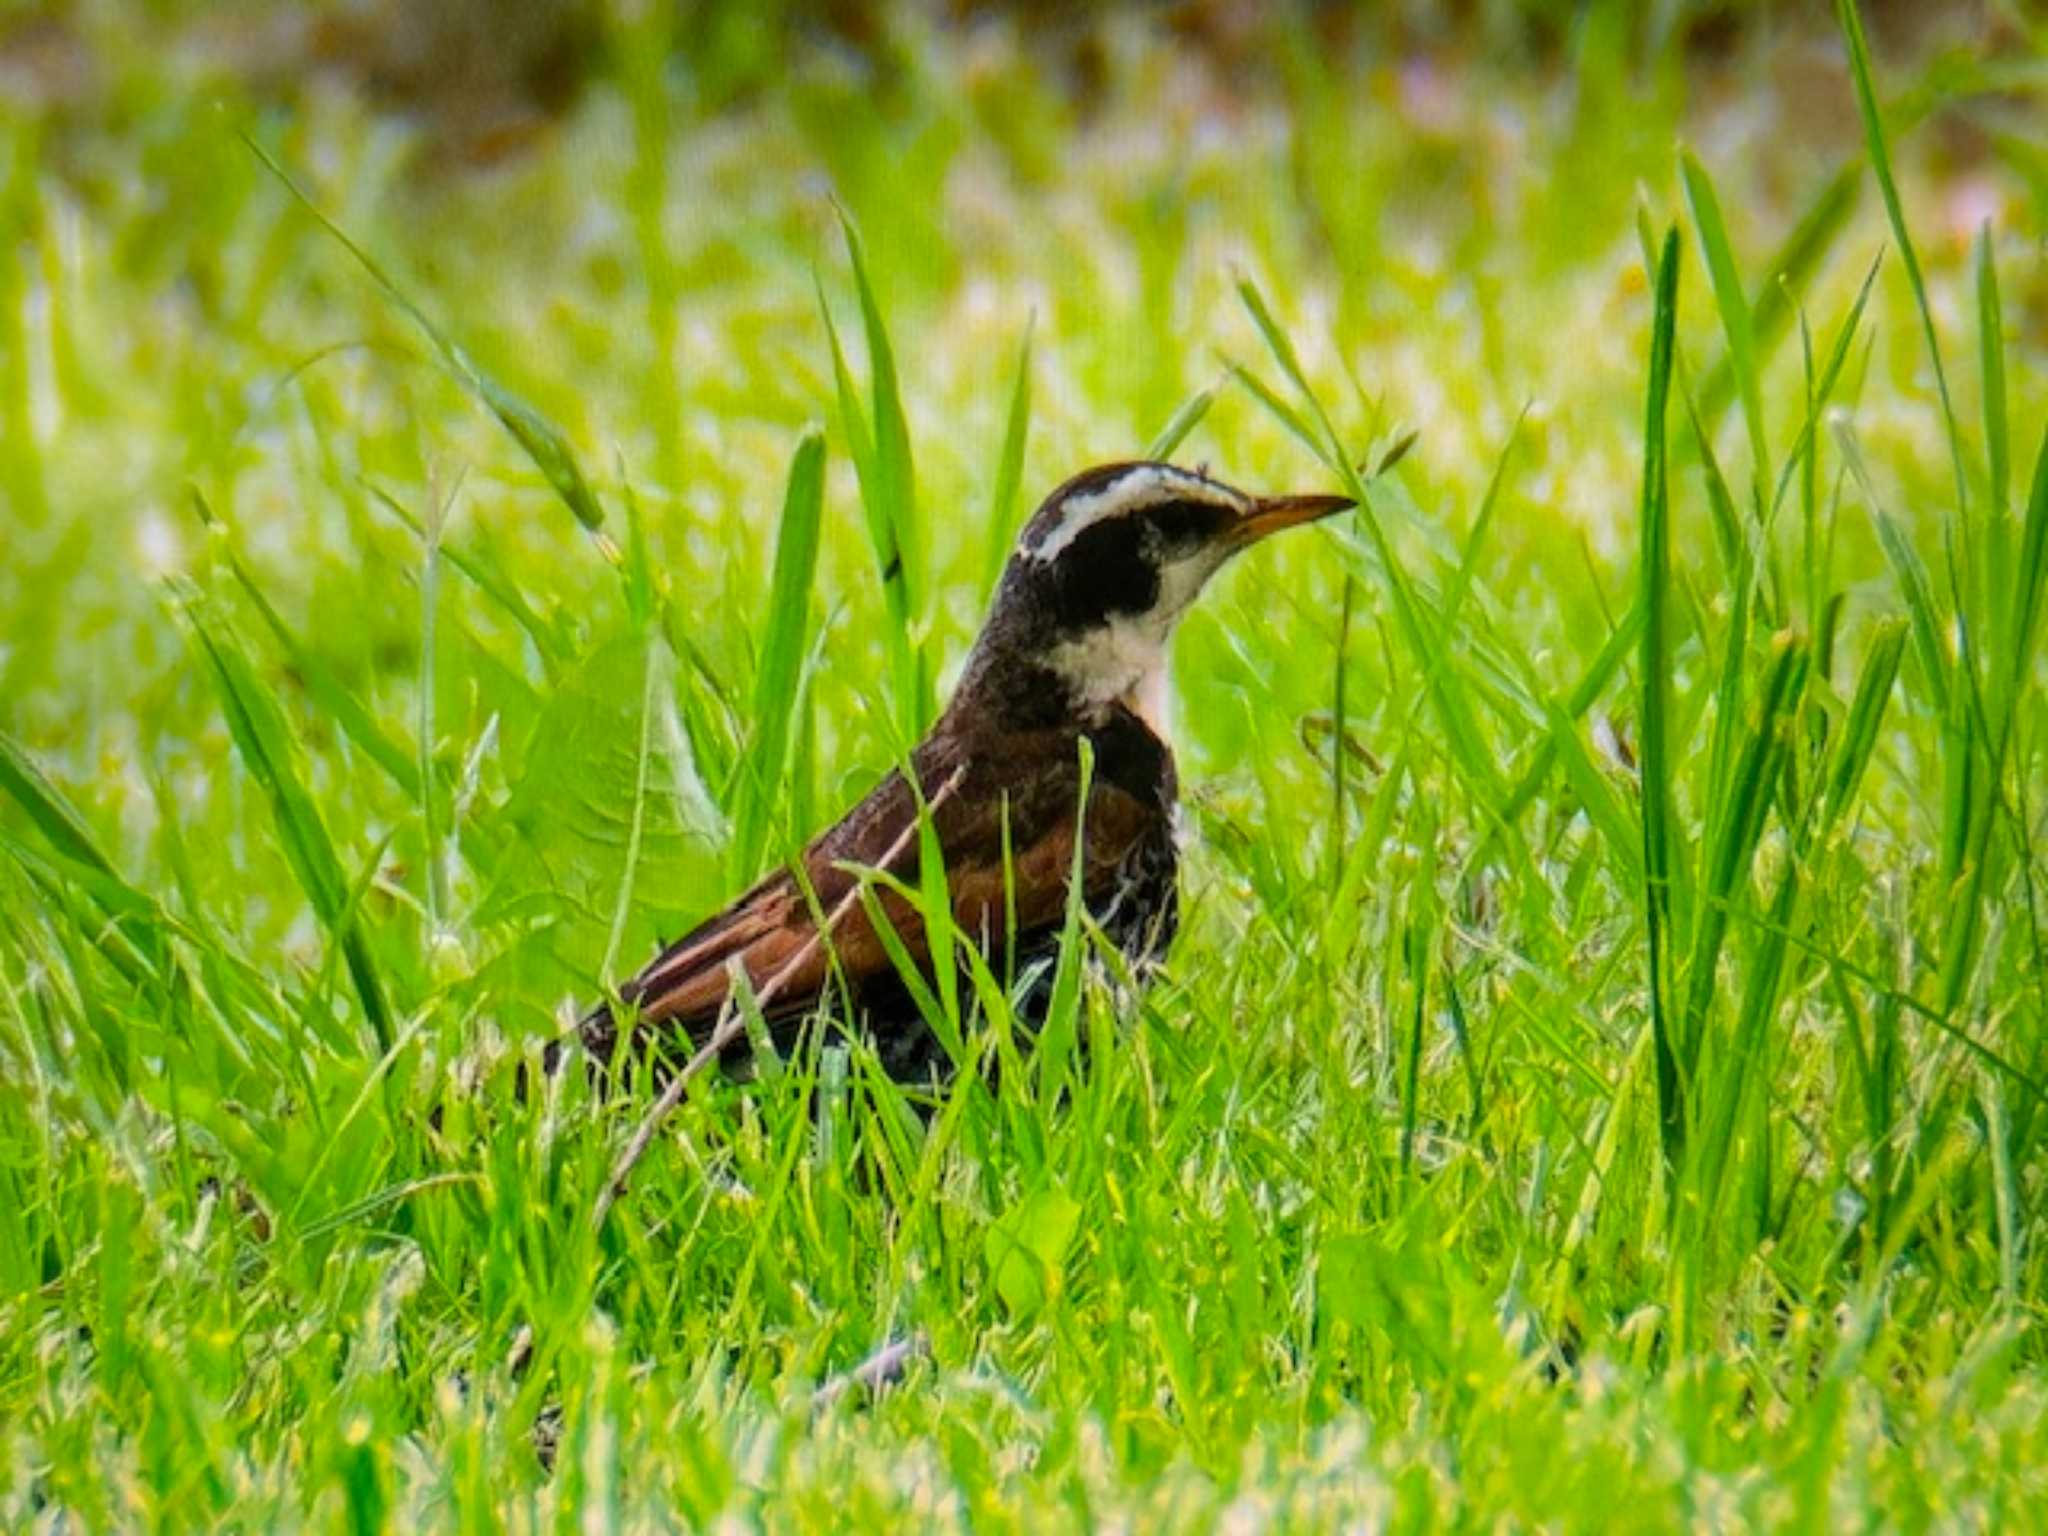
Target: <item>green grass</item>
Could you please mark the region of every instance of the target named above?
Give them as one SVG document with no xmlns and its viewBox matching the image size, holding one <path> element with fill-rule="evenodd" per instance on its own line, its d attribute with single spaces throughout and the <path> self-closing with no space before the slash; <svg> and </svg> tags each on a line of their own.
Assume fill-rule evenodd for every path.
<svg viewBox="0 0 2048 1536">
<path fill-rule="evenodd" d="M 1115 31 L 1102 107 L 1072 107 L 1027 50 L 904 24 L 883 102 L 829 49 L 754 91 L 660 66 L 667 22 L 608 35 L 616 68 L 527 154 L 483 175 L 437 172 L 422 135 L 329 90 L 277 112 L 85 12 L 114 84 L 100 114 L 0 117 L 0 495 L 0 1523 L 458 1528 L 598 1523 L 1188 1528 L 1229 1518 L 1321 1526 L 1993 1526 L 2048 1500 L 2048 1215 L 2048 826 L 2048 472 L 2037 144 L 1999 128 L 1965 170 L 1930 151 L 1928 117 L 1969 118 L 1993 87 L 2041 108 L 2041 56 L 1876 64 L 1844 5 L 1835 137 L 1758 83 L 1730 104 L 1594 7 L 1554 78 L 1452 60 L 1440 85 L 1281 28 L 1261 38 L 1255 107 L 1194 132 L 1202 68 L 1158 35 Z M 572 1014 L 900 761 L 963 656 L 1012 528 L 1068 472 L 1153 446 L 1258 490 L 1349 489 L 1364 513 L 1266 546 L 1216 583 L 1176 643 L 1176 716 L 1188 814 L 1185 934 L 1141 1003 L 1089 966 L 1078 911 L 1041 1057 L 1021 1065 L 996 961 L 924 999 L 950 1044 L 1005 1071 L 959 1076 L 921 1115 L 860 1044 L 832 1034 L 738 1082 L 700 1079 L 608 1194 L 657 1086 L 520 1088 Z M 890 1389 L 817 1390 L 899 1341 L 912 1346 Z M 943 911 L 938 873 L 905 898 Z"/>
</svg>

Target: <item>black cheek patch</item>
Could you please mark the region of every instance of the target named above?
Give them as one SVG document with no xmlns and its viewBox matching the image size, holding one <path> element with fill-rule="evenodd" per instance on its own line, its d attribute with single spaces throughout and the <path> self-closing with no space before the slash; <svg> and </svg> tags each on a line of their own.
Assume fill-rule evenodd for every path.
<svg viewBox="0 0 2048 1536">
<path fill-rule="evenodd" d="M 1072 631 L 1101 625 L 1117 615 L 1142 613 L 1152 608 L 1160 595 L 1160 577 L 1156 564 L 1146 548 L 1138 518 L 1117 517 L 1083 531 L 1057 556 L 1054 566 L 1054 610 L 1057 627 Z"/>
</svg>

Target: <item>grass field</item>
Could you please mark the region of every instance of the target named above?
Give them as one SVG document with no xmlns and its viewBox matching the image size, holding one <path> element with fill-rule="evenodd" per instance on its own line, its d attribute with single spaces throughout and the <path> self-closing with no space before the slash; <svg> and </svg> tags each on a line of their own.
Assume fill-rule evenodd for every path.
<svg viewBox="0 0 2048 1536">
<path fill-rule="evenodd" d="M 10 1528 L 966 1527 L 2022 1528 L 2048 1504 L 2048 661 L 2047 36 L 1995 5 L 1978 35 L 1867 55 L 1855 16 L 1759 23 L 1711 61 L 1602 4 L 1535 63 L 1262 23 L 1241 71 L 1142 19 L 1105 24 L 1085 101 L 1008 25 L 899 21 L 882 59 L 819 46 L 761 78 L 746 34 L 679 50 L 664 18 L 603 22 L 603 66 L 578 102 L 488 169 L 346 87 L 250 88 L 161 10 L 143 34 L 89 4 L 72 13 L 98 94 L 0 113 L 0 1523 Z M 1058 479 L 1151 445 L 1257 491 L 1354 489 L 1365 510 L 1239 561 L 1184 625 L 1174 654 L 1189 918 L 1162 980 L 1134 1007 L 1091 971 L 1031 1068 L 906 1097 L 835 1029 L 745 1081 L 701 1079 L 609 1202 L 611 1175 L 656 1089 L 519 1088 L 572 1013 L 866 789 L 911 743 L 963 657 L 1010 533 Z M 975 1049 L 1009 1049 L 1007 1010 L 944 996 Z M 894 1343 L 903 1369 L 882 1392 L 842 1377 Z"/>
</svg>

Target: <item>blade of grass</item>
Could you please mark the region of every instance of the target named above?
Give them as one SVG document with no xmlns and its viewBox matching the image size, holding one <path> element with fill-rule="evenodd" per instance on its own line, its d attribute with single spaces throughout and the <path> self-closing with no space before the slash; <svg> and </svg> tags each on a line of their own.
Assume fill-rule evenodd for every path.
<svg viewBox="0 0 2048 1536">
<path fill-rule="evenodd" d="M 1870 56 L 1856 0 L 1837 0 L 1837 14 L 1848 48 L 1852 76 L 1872 168 L 1879 185 L 1888 218 L 1917 305 L 1934 374 L 1952 461 L 1958 512 L 1966 517 L 1969 504 L 1961 441 L 1922 270 L 1907 226 L 1892 170 L 1873 78 Z"/>
<path fill-rule="evenodd" d="M 1991 239 L 1991 222 L 1987 219 L 1980 227 L 1975 242 L 1974 259 L 1978 320 L 1982 404 L 1990 495 L 1994 520 L 2002 519 L 2009 502 L 2010 466 L 2001 306 Z M 1993 562 L 1993 571 L 2004 568 Z"/>
<path fill-rule="evenodd" d="M 1721 808 L 1704 851 L 1694 936 L 1686 972 L 1686 1000 L 1676 1041 L 1682 1081 L 1692 1082 L 1698 1066 L 1711 1005 L 1718 983 L 1719 960 L 1731 918 L 1744 906 L 1751 867 L 1776 788 L 1788 719 L 1796 707 L 1806 674 L 1806 648 L 1781 635 L 1770 673 L 1758 700 L 1758 719 L 1739 757 L 1732 761 Z M 1725 1148 L 1703 1142 L 1699 1150 L 1710 1159 L 1725 1160 Z M 1732 1128 L 1733 1106 L 1724 1104 L 1728 1116 L 1721 1130 Z"/>
<path fill-rule="evenodd" d="M 2008 748 L 2020 700 L 2031 672 L 2036 633 L 2041 621 L 2044 593 L 2048 593 L 2048 430 L 2044 432 L 2037 458 L 2022 535 L 2021 550 L 2015 568 L 2009 640 L 2006 652 L 2006 675 L 2001 692 L 1998 717 L 2000 732 L 1994 749 L 2001 760 Z"/>
<path fill-rule="evenodd" d="M 2003 676 L 1993 677 L 1987 791 L 1990 800 L 1975 826 L 1964 885 L 1952 914 L 1943 956 L 1942 991 L 1944 1014 L 1958 1006 L 1966 990 L 1982 924 L 1979 907 L 1990 884 L 1994 851 L 1992 810 L 2004 801 L 2004 772 L 2020 701 L 2032 670 L 2034 637 L 2048 580 L 2048 432 L 2044 435 L 2035 470 L 2010 605 L 2012 631 Z M 2024 919 L 2029 932 L 2039 932 L 2035 916 L 2031 830 L 2024 811 L 2026 792 L 2022 783 L 2012 819 L 2024 862 L 2021 867 L 2027 901 Z M 2037 961 L 2042 953 L 2038 938 L 2033 945 Z"/>
<path fill-rule="evenodd" d="M 1404 1076 L 1400 1167 L 1404 1177 L 1412 1171 L 1420 1117 L 1421 1067 L 1430 1003 L 1431 958 L 1442 921 L 1441 902 L 1435 886 L 1441 843 L 1434 806 L 1423 807 L 1412 833 L 1421 855 L 1408 879 L 1407 910 L 1403 933 L 1404 979 L 1412 994 L 1408 1048 Z"/>
<path fill-rule="evenodd" d="M 1035 316 L 1022 341 L 1006 419 L 1005 431 L 990 499 L 980 585 L 984 597 L 993 590 L 1002 573 L 1014 539 L 1015 508 L 1021 481 L 1031 408 L 1031 372 Z"/>
<path fill-rule="evenodd" d="M 668 685 L 664 643 L 656 632 L 643 628 L 640 633 L 643 647 L 642 684 L 630 806 L 618 888 L 605 949 L 597 975 L 610 985 L 632 908 L 645 836 L 655 753 L 655 742 L 660 696 Z"/>
<path fill-rule="evenodd" d="M 460 484 L 459 479 L 446 498 L 430 497 L 425 535 L 421 542 L 421 618 L 420 671 L 416 686 L 418 698 L 418 780 L 424 854 L 424 892 L 429 935 L 438 938 L 447 904 L 435 766 L 435 686 L 438 668 L 436 639 L 439 613 L 440 550 L 448 512 Z"/>
<path fill-rule="evenodd" d="M 1946 627 L 1946 618 L 1938 606 L 1925 568 L 1906 534 L 1879 497 L 1866 466 L 1857 437 L 1847 421 L 1836 422 L 1836 434 L 1845 465 L 1863 495 L 1881 545 L 1905 599 L 1916 651 L 1935 712 L 1945 716 L 1950 712 L 1951 679 L 1947 651 L 1941 637 Z"/>
<path fill-rule="evenodd" d="M 199 521 L 217 535 L 219 548 L 229 570 L 282 651 L 312 700 L 410 799 L 421 799 L 422 783 L 416 758 L 381 728 L 318 652 L 303 644 L 268 599 L 236 547 L 229 530 L 196 486 L 188 488 Z"/>
<path fill-rule="evenodd" d="M 122 880 L 111 861 L 101 849 L 89 825 L 67 796 L 47 777 L 19 742 L 0 728 L 0 788 L 16 801 L 56 851 L 112 880 Z"/>
<path fill-rule="evenodd" d="M 1856 798 L 1861 781 L 1875 748 L 1879 727 L 1894 686 L 1907 635 L 1907 624 L 1895 619 L 1884 622 L 1874 633 L 1821 795 L 1818 832 L 1825 839 L 1842 826 Z"/>
<path fill-rule="evenodd" d="M 1768 1065 L 1764 1058 L 1766 1041 L 1782 995 L 1788 933 L 1795 922 L 1802 886 L 1796 869 L 1785 870 L 1771 908 L 1771 920 L 1748 966 L 1747 977 L 1726 1050 L 1721 1054 L 1711 1096 L 1706 1099 L 1696 1154 L 1703 1165 L 1696 1219 L 1708 1230 L 1717 1224 L 1723 1190 L 1734 1157 L 1737 1123 L 1742 1107 L 1753 1095 L 1769 1093 Z"/>
<path fill-rule="evenodd" d="M 914 472 L 908 433 L 891 342 L 877 297 L 871 284 L 861 239 L 849 215 L 840 207 L 839 216 L 856 287 L 868 353 L 873 454 L 871 480 L 862 481 L 863 496 L 872 495 L 876 505 L 875 519 L 889 527 L 891 557 L 901 596 L 913 670 L 906 676 L 903 725 L 908 741 L 920 738 L 932 715 L 931 677 L 915 633 L 921 617 L 925 576 L 921 534 L 916 513 Z M 883 562 L 884 581 L 890 578 L 891 564 Z"/>
<path fill-rule="evenodd" d="M 1857 159 L 1839 168 L 1810 205 L 1767 266 L 1764 280 L 1754 296 L 1751 314 L 1759 364 L 1766 360 L 1792 314 L 1791 297 L 1804 287 L 1848 223 L 1860 196 L 1862 165 Z M 1717 420 L 1732 398 L 1736 388 L 1732 358 L 1724 354 L 1708 371 L 1699 389 L 1702 417 L 1707 420 Z"/>
<path fill-rule="evenodd" d="M 2001 575 L 2010 568 L 2010 453 L 2001 307 L 1989 220 L 1979 227 L 1974 250 L 1981 398 L 1990 506 L 1980 598 L 1986 615 L 1985 626 L 1997 654 L 2012 655 L 2010 625 L 2012 617 Z M 1992 708 L 1994 730 L 1999 730 L 1997 702 Z"/>
<path fill-rule="evenodd" d="M 1623 665 L 1630 651 L 1639 647 L 1645 612 L 1640 593 L 1609 635 L 1595 659 L 1561 707 L 1566 718 L 1573 722 L 1583 716 L 1606 690 Z M 1512 824 L 1529 808 L 1557 761 L 1558 744 L 1553 731 L 1536 748 L 1502 804 L 1501 821 Z"/>
<path fill-rule="evenodd" d="M 389 1052 L 394 1035 L 379 974 L 353 910 L 348 885 L 319 809 L 296 768 L 297 748 L 280 707 L 231 636 L 207 622 L 194 599 L 181 605 L 199 658 L 215 687 L 232 738 L 248 772 L 266 796 L 288 866 L 331 940 L 339 945 L 364 1012 L 382 1052 Z"/>
<path fill-rule="evenodd" d="M 1756 511 L 1762 515 L 1765 489 L 1771 477 L 1753 320 L 1710 177 L 1690 149 L 1681 152 L 1681 173 L 1688 202 L 1702 246 L 1729 349 L 1729 359 L 1741 399 L 1752 456 L 1752 485 Z"/>
<path fill-rule="evenodd" d="M 1248 277 L 1239 276 L 1236 289 L 1243 304 L 1279 366 L 1315 416 L 1320 429 L 1321 455 L 1334 468 L 1341 465 L 1355 477 L 1337 434 L 1318 397 L 1310 387 L 1289 336 L 1277 323 L 1262 293 Z"/>
<path fill-rule="evenodd" d="M 1145 450 L 1144 457 L 1149 460 L 1161 461 L 1168 460 L 1206 416 L 1213 403 L 1216 392 L 1214 386 L 1201 389 L 1184 401 Z"/>
<path fill-rule="evenodd" d="M 905 563 L 898 528 L 883 493 L 875 443 L 820 282 L 818 296 L 832 358 L 837 403 L 860 490 L 864 520 L 882 584 L 887 620 L 884 636 L 896 698 L 898 725 L 906 742 L 916 741 L 920 666 L 911 644 L 912 611 Z"/>
<path fill-rule="evenodd" d="M 161 979 L 165 966 L 164 939 L 170 928 L 167 916 L 153 900 L 111 872 L 62 848 L 47 854 L 0 832 L 0 845 L 41 889 L 50 909 L 70 919 L 77 910 L 68 888 L 83 892 L 112 924 L 111 931 L 98 920 L 74 922 L 73 927 L 128 979 L 139 985 Z"/>
<path fill-rule="evenodd" d="M 1242 386 L 1298 440 L 1302 443 L 1320 460 L 1333 469 L 1338 467 L 1331 460 L 1328 447 L 1309 424 L 1256 374 L 1225 357 L 1224 365 L 1230 377 Z"/>
<path fill-rule="evenodd" d="M 1508 465 L 1520 440 L 1530 407 L 1523 405 L 1495 461 L 1488 483 L 1463 545 L 1458 565 L 1440 604 L 1443 629 L 1454 634 L 1477 569 L 1479 557 L 1493 525 L 1505 484 Z M 1400 440 L 1375 470 L 1375 476 L 1386 473 L 1416 440 L 1413 432 Z"/>
<path fill-rule="evenodd" d="M 1481 807 L 1492 810 L 1503 798 L 1495 756 L 1470 713 L 1466 694 L 1456 683 L 1440 631 L 1415 588 L 1378 517 L 1364 514 L 1370 505 L 1369 485 L 1343 451 L 1341 440 L 1303 372 L 1291 341 L 1275 321 L 1263 296 L 1249 278 L 1238 279 L 1239 296 L 1274 357 L 1315 418 L 1316 430 L 1244 369 L 1233 367 L 1232 372 L 1333 471 L 1362 510 L 1358 518 L 1388 586 L 1402 634 L 1424 671 L 1426 684 L 1461 770 Z M 1510 850 L 1520 848 L 1510 829 Z"/>
<path fill-rule="evenodd" d="M 1961 431 L 1953 405 L 1926 285 L 1892 172 L 1867 44 L 1856 0 L 1837 0 L 1837 14 L 1848 48 L 1854 85 L 1865 131 L 1866 145 L 1919 315 L 1936 384 L 1955 486 L 1955 516 L 1942 526 L 1956 649 L 1954 711 L 1944 727 L 1944 759 L 1948 820 L 1944 835 L 1944 876 L 1966 876 L 1969 911 L 1951 906 L 1950 935 L 1943 952 L 1943 995 L 1958 996 L 1965 983 L 1976 919 L 1974 908 L 1986 876 L 1985 857 L 1970 858 L 1973 850 L 1989 851 L 1988 828 L 2000 790 L 1994 776 L 1988 802 L 1979 781 L 1993 736 L 1978 659 L 1981 645 L 1968 595 L 1982 588 L 1977 562 Z"/>
<path fill-rule="evenodd" d="M 571 659 L 569 647 L 557 626 L 540 616 L 495 559 L 483 553 L 470 553 L 444 539 L 440 547 L 441 558 L 503 611 L 532 642 L 545 674 L 552 683 Z M 417 538 L 424 540 L 427 526 L 384 487 L 366 479 L 360 482 L 376 504 L 388 511 Z"/>
<path fill-rule="evenodd" d="M 215 532 L 229 571 L 272 636 L 309 699 L 416 805 L 425 805 L 425 785 L 432 780 L 438 804 L 428 813 L 438 822 L 452 787 L 449 773 L 435 770 L 430 752 L 409 752 L 381 726 L 317 650 L 306 644 L 277 611 L 233 541 L 232 532 L 196 487 L 187 487 L 200 522 Z M 474 869 L 487 873 L 495 863 L 491 842 L 473 822 L 459 827 L 463 855 Z M 429 527 L 373 486 L 370 492 L 395 511 L 425 544 Z"/>
<path fill-rule="evenodd" d="M 1744 685 L 1749 655 L 1753 613 L 1760 600 L 1768 606 L 1770 597 L 1760 592 L 1761 568 L 1766 558 L 1766 531 L 1734 516 L 1733 500 L 1696 414 L 1692 415 L 1703 478 L 1723 541 L 1727 587 L 1733 595 L 1714 698 L 1714 725 L 1707 765 L 1708 804 L 1716 808 L 1725 804 L 1730 768 L 1742 721 Z M 1693 406 L 1688 392 L 1688 410 Z"/>
<path fill-rule="evenodd" d="M 617 553 L 601 535 L 604 514 L 564 435 L 532 406 L 490 376 L 410 298 L 373 257 L 328 216 L 268 149 L 245 132 L 241 140 L 292 196 L 356 261 L 389 302 L 411 321 L 430 342 L 448 374 L 465 387 L 505 426 L 577 521 L 601 541 L 601 547 L 614 559 Z"/>
<path fill-rule="evenodd" d="M 728 875 L 735 884 L 750 879 L 759 869 L 771 809 L 782 785 L 791 714 L 797 698 L 800 667 L 806 645 L 811 594 L 821 537 L 825 447 L 823 434 L 813 428 L 801 440 L 791 462 L 777 538 L 752 708 L 754 738 L 747 768 L 742 773 Z"/>
<path fill-rule="evenodd" d="M 1837 330 L 1818 383 L 1813 390 L 1811 404 L 1779 479 L 1772 501 L 1773 515 L 1790 490 L 1794 468 L 1809 454 L 1825 415 L 1825 406 L 1831 397 L 1846 364 L 1882 260 L 1881 253 L 1867 269 L 1854 300 Z"/>
<path fill-rule="evenodd" d="M 1678 234 L 1674 227 L 1665 236 L 1657 269 L 1648 384 L 1641 511 L 1640 601 L 1644 616 L 1639 655 L 1640 768 L 1644 857 L 1644 900 L 1651 1023 L 1655 1044 L 1660 1130 L 1668 1173 L 1675 1175 L 1684 1154 L 1686 1113 L 1680 1069 L 1681 1052 L 1669 1006 L 1674 990 L 1668 953 L 1675 848 L 1672 827 L 1674 771 L 1668 734 L 1673 665 L 1670 626 L 1670 542 L 1665 414 L 1670 388 L 1678 280 Z"/>
</svg>

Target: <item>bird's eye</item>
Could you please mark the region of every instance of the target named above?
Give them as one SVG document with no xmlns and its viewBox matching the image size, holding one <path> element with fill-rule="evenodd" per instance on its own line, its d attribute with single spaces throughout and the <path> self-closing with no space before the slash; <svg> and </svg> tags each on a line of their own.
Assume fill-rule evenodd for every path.
<svg viewBox="0 0 2048 1536">
<path fill-rule="evenodd" d="M 1210 502 L 1184 500 L 1165 503 L 1149 511 L 1147 517 L 1168 552 L 1177 553 L 1204 543 L 1217 534 L 1228 515 L 1224 509 Z"/>
</svg>

